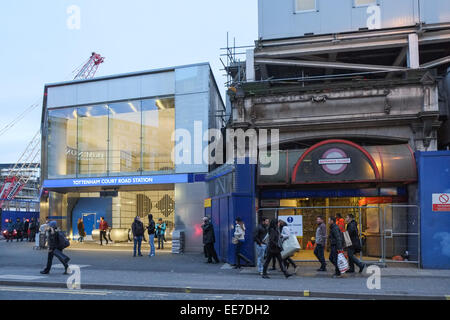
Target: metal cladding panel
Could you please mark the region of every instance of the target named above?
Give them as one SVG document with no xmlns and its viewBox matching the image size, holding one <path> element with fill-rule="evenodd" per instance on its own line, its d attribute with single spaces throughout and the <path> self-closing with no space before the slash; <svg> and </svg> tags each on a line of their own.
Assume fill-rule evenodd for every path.
<svg viewBox="0 0 450 320">
<path fill-rule="evenodd" d="M 175 93 L 175 72 L 162 72 L 143 75 L 127 76 L 110 79 L 83 82 L 70 84 L 70 83 L 58 86 L 52 86 L 48 87 L 48 91 L 47 108 L 61 107 L 82 105 L 102 103 L 111 101 L 128 100 L 158 96 L 171 95 Z"/>
<path fill-rule="evenodd" d="M 298 37 L 308 34 L 323 34 L 356 31 L 367 28 L 372 29 L 371 22 L 375 12 L 367 5 L 357 6 L 355 0 L 316 0 L 316 10 L 295 12 L 295 0 L 259 0 L 259 37 L 263 40 Z M 381 28 L 412 26 L 419 22 L 419 0 L 374 0 L 373 6 L 379 6 Z M 449 22 L 450 4 L 449 0 L 420 0 L 421 13 L 426 23 Z"/>
<path fill-rule="evenodd" d="M 450 151 L 438 151 L 436 152 L 416 152 L 416 158 L 418 162 L 419 174 L 419 198 L 421 214 L 421 260 L 423 268 L 432 269 L 450 269 L 450 209 L 447 211 L 434 211 L 433 202 L 433 194 L 450 194 Z"/>
<path fill-rule="evenodd" d="M 450 22 L 450 0 L 420 0 L 420 18 L 421 22 L 423 22 L 427 24 L 431 24 L 440 23 Z"/>
</svg>

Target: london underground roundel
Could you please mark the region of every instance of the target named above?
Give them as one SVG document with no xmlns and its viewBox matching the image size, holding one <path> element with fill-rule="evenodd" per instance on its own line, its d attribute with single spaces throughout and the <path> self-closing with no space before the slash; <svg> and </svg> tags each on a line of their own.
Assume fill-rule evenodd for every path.
<svg viewBox="0 0 450 320">
<path fill-rule="evenodd" d="M 343 150 L 339 148 L 332 148 L 327 150 L 318 161 L 321 166 L 323 170 L 330 174 L 335 175 L 339 174 L 346 170 L 348 166 L 351 162 L 351 160 Z"/>
</svg>

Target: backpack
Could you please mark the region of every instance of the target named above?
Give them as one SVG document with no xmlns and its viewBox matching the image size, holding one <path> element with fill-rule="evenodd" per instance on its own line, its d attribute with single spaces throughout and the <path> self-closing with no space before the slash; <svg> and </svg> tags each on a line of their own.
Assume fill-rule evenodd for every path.
<svg viewBox="0 0 450 320">
<path fill-rule="evenodd" d="M 59 231 L 58 234 L 58 249 L 61 250 L 62 250 L 70 246 L 70 244 L 69 240 L 68 240 L 63 232 Z"/>
</svg>

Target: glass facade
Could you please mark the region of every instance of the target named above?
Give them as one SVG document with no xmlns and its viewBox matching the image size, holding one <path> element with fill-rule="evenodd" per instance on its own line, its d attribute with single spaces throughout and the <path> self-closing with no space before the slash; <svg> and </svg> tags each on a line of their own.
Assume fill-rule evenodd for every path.
<svg viewBox="0 0 450 320">
<path fill-rule="evenodd" d="M 82 177 L 113 176 L 155 173 L 174 173 L 174 164 L 171 158 L 171 153 L 173 148 L 172 135 L 175 129 L 175 104 L 173 96 L 157 99 L 133 100 L 72 108 L 52 109 L 48 110 L 48 179 Z"/>
</svg>

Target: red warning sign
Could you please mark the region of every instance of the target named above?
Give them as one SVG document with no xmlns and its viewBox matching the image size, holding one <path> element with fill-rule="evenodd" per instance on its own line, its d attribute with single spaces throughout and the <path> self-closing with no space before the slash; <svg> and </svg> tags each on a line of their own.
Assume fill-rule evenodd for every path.
<svg viewBox="0 0 450 320">
<path fill-rule="evenodd" d="M 433 194 L 432 197 L 432 201 L 433 211 L 440 212 L 450 212 L 450 194 L 446 193 L 441 193 L 439 194 Z"/>
</svg>

